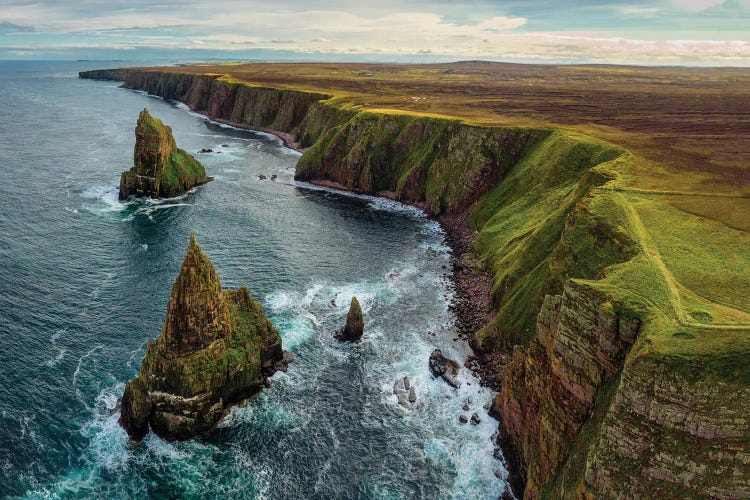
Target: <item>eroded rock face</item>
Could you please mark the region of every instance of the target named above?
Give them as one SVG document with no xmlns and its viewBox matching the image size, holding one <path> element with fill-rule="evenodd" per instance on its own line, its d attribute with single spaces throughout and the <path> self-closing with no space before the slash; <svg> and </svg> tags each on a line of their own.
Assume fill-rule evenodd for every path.
<svg viewBox="0 0 750 500">
<path fill-rule="evenodd" d="M 429 367 L 434 377 L 441 377 L 450 385 L 455 388 L 460 387 L 460 382 L 458 379 L 458 373 L 460 369 L 460 365 L 455 361 L 445 357 L 438 348 L 431 353 L 429 360 Z"/>
<path fill-rule="evenodd" d="M 337 333 L 338 340 L 355 342 L 360 340 L 363 334 L 364 325 L 361 308 L 356 297 L 352 297 L 351 303 L 347 318 L 346 324 L 343 330 Z"/>
<path fill-rule="evenodd" d="M 161 336 L 149 342 L 139 376 L 127 383 L 122 401 L 120 423 L 134 440 L 142 440 L 149 428 L 165 439 L 188 439 L 208 432 L 220 421 L 228 407 L 259 392 L 267 376 L 285 365 L 291 358 L 284 355 L 279 334 L 262 312 L 261 306 L 252 299 L 247 288 L 222 291 L 220 280 L 208 258 L 201 250 L 192 234 L 190 243 L 179 275 L 173 287 Z"/>
<path fill-rule="evenodd" d="M 627 354 L 638 335 L 641 323 L 638 317 L 620 309 L 609 302 L 606 296 L 586 286 L 571 281 L 566 286 L 563 295 L 546 296 L 537 320 L 537 335 L 528 347 L 516 347 L 511 363 L 504 369 L 502 389 L 493 403 L 493 413 L 500 415 L 505 427 L 508 440 L 520 457 L 520 465 L 526 476 L 525 498 L 539 498 L 543 487 L 566 459 L 584 424 L 592 413 L 600 389 L 619 374 Z"/>
<path fill-rule="evenodd" d="M 211 178 L 207 176 L 204 167 L 192 156 L 176 146 L 171 128 L 149 114 L 146 108 L 140 113 L 135 133 L 136 139 L 134 151 L 134 167 L 122 174 L 120 184 L 119 200 L 132 196 L 158 198 L 163 197 L 173 197 L 184 193 L 195 186 L 208 182 Z"/>
</svg>

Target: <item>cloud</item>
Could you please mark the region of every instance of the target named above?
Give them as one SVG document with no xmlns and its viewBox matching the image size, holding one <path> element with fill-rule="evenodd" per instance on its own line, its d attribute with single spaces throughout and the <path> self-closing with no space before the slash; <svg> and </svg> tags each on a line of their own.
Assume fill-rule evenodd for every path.
<svg viewBox="0 0 750 500">
<path fill-rule="evenodd" d="M 415 0 L 407 4 L 394 0 L 355 3 L 343 0 L 290 0 L 273 5 L 257 0 L 216 0 L 209 2 L 186 0 L 132 0 L 126 4 L 102 0 L 88 0 L 83 7 L 74 0 L 37 0 L 33 3 L 16 0 L 5 0 L 0 10 L 0 50 L 50 50 L 51 46 L 83 52 L 87 48 L 121 50 L 155 49 L 227 52 L 227 58 L 247 50 L 268 50 L 310 54 L 374 54 L 406 55 L 419 54 L 449 57 L 552 61 L 627 62 L 646 64 L 750 64 L 750 53 L 744 21 L 749 15 L 750 0 L 659 0 L 634 2 L 579 0 L 564 5 L 550 0 L 500 3 L 494 0 L 476 0 L 470 3 L 441 0 Z"/>
<path fill-rule="evenodd" d="M 32 27 L 28 26 L 21 25 L 7 21 L 0 20 L 0 31 L 28 32 L 34 31 Z"/>
</svg>

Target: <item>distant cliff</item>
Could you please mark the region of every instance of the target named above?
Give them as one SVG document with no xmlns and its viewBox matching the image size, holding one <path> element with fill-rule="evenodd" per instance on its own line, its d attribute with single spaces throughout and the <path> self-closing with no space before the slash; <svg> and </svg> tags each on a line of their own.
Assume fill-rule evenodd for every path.
<svg viewBox="0 0 750 500">
<path fill-rule="evenodd" d="M 626 150 L 595 139 L 553 129 L 481 126 L 435 117 L 361 111 L 335 105 L 323 94 L 273 89 L 232 82 L 213 75 L 196 75 L 154 70 L 129 70 L 109 75 L 126 81 L 123 86 L 178 100 L 209 116 L 246 126 L 271 128 L 291 134 L 307 150 L 297 165 L 297 179 L 326 183 L 361 192 L 382 195 L 420 206 L 432 214 L 457 217 L 476 232 L 473 255 L 466 256 L 491 275 L 490 295 L 496 316 L 471 339 L 478 353 L 511 352 L 511 361 L 502 370 L 502 388 L 493 405 L 500 418 L 506 453 L 524 480 L 522 495 L 528 498 L 613 497 L 692 497 L 743 498 L 750 497 L 750 419 L 746 403 L 750 398 L 750 370 L 745 351 L 700 349 L 679 342 L 704 334 L 698 327 L 682 325 L 671 310 L 671 288 L 639 231 L 638 217 L 617 190 L 620 170 L 638 160 Z M 81 77 L 102 78 L 107 72 L 83 73 Z"/>
<path fill-rule="evenodd" d="M 208 182 L 211 178 L 207 176 L 204 167 L 190 154 L 176 146 L 171 128 L 165 125 L 157 118 L 152 117 L 146 108 L 140 114 L 135 131 L 136 139 L 134 150 L 134 167 L 121 175 L 119 199 L 124 200 L 131 196 L 144 196 L 154 198 L 179 196 L 195 186 Z"/>
</svg>

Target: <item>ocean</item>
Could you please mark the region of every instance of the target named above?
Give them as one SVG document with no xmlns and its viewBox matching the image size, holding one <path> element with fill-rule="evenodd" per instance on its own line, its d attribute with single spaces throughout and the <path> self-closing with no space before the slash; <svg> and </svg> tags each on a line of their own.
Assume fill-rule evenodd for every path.
<svg viewBox="0 0 750 500">
<path fill-rule="evenodd" d="M 463 369 L 459 391 L 430 376 L 427 359 L 435 347 L 462 363 L 470 350 L 457 336 L 449 306 L 452 292 L 448 274 L 450 253 L 439 225 L 416 209 L 383 199 L 340 193 L 294 182 L 293 173 L 299 154 L 284 147 L 275 137 L 213 123 L 176 103 L 118 87 L 118 83 L 77 79 L 77 71 L 126 65 L 121 62 L 4 62 L 0 62 L 0 337 L 0 496 L 35 498 L 214 497 L 267 498 L 496 498 L 505 490 L 503 462 L 493 457 L 496 423 L 483 408 L 494 395 Z M 248 286 L 296 358 L 287 373 L 277 373 L 259 397 L 237 408 L 207 438 L 179 443 L 165 441 L 151 434 L 139 445 L 130 444 L 112 412 L 127 380 L 137 374 L 148 340 L 159 336 L 171 287 L 193 230 L 226 287 Z M 210 147 L 215 153 L 195 154 L 215 180 L 177 199 L 118 202 L 119 174 L 132 166 L 135 122 L 143 107 L 172 127 L 178 146 L 192 153 Z M 359 344 L 338 343 L 332 333 L 344 323 L 351 296 L 357 295 L 364 311 L 365 339 Z M 395 380 L 406 375 L 414 382 L 419 403 L 409 410 L 399 405 L 392 391 Z M 479 425 L 461 424 L 457 417 L 477 412 L 483 420 Z"/>
</svg>

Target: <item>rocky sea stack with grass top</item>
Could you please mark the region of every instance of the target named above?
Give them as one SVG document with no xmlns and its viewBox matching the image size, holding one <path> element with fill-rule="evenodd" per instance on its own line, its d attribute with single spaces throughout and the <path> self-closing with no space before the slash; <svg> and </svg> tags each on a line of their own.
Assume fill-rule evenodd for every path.
<svg viewBox="0 0 750 500">
<path fill-rule="evenodd" d="M 263 313 L 261 306 L 252 299 L 246 287 L 235 290 L 222 290 L 219 278 L 213 266 L 196 241 L 195 235 L 191 234 L 190 241 L 180 272 L 173 286 L 161 335 L 148 343 L 146 355 L 138 376 L 127 383 L 122 400 L 120 422 L 132 439 L 141 440 L 150 428 L 162 438 L 182 440 L 202 435 L 214 428 L 231 405 L 258 394 L 268 377 L 283 366 L 288 357 L 284 356 L 280 335 Z"/>
<path fill-rule="evenodd" d="M 140 113 L 135 132 L 136 140 L 134 151 L 134 166 L 121 175 L 119 199 L 124 200 L 131 196 L 157 198 L 168 198 L 183 194 L 196 186 L 212 180 L 206 173 L 202 164 L 184 150 L 177 148 L 171 128 L 149 114 L 146 108 Z"/>
</svg>

